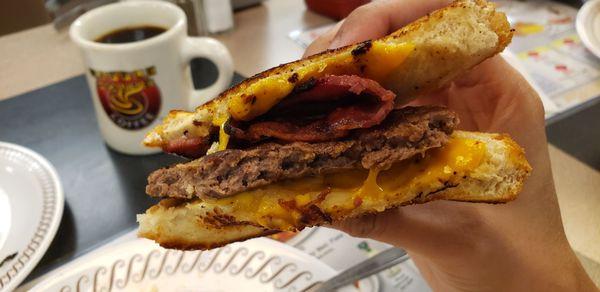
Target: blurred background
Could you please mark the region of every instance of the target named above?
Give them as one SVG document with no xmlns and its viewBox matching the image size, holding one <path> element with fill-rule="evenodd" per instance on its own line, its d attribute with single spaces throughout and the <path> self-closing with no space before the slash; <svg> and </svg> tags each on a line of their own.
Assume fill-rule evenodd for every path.
<svg viewBox="0 0 600 292">
<path fill-rule="evenodd" d="M 52 22 L 57 29 L 61 29 L 67 26 L 78 16 L 95 7 L 117 1 L 113 0 L 24 0 L 20 1 L 3 1 L 0 5 L 0 36 Z M 222 28 L 215 28 L 209 16 L 223 17 L 224 9 L 236 11 L 260 4 L 263 0 L 165 0 L 176 4 L 186 11 L 190 25 L 190 35 L 202 35 L 208 32 L 207 24 L 214 31 L 224 30 Z M 356 7 L 371 1 L 369 0 L 353 0 L 319 1 L 309 0 L 305 2 L 312 10 L 335 19 L 341 19 L 351 12 Z"/>
</svg>

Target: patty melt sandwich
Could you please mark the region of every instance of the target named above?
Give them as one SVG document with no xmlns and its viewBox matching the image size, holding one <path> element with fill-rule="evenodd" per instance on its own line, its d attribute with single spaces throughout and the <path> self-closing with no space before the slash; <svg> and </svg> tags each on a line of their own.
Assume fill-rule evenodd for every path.
<svg viewBox="0 0 600 292">
<path fill-rule="evenodd" d="M 165 247 L 183 249 L 209 249 L 233 242 L 283 231 L 293 231 L 410 204 L 440 199 L 473 202 L 502 203 L 515 199 L 531 169 L 521 148 L 507 135 L 454 130 L 459 122 L 456 114 L 446 108 L 434 106 L 410 107 L 404 105 L 410 100 L 440 87 L 486 59 L 502 51 L 511 40 L 512 32 L 504 14 L 496 11 L 493 5 L 481 0 L 461 0 L 432 13 L 383 38 L 332 50 L 268 70 L 248 79 L 192 112 L 174 110 L 145 138 L 144 143 L 194 160 L 155 171 L 149 176 L 146 193 L 163 199 L 138 217 L 140 236 L 152 239 Z"/>
</svg>

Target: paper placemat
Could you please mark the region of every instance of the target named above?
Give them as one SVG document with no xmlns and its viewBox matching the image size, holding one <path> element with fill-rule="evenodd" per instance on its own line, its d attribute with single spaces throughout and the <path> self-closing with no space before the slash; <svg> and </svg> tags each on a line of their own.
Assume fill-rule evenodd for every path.
<svg viewBox="0 0 600 292">
<path fill-rule="evenodd" d="M 285 242 L 321 260 L 340 272 L 367 259 L 393 246 L 375 240 L 363 238 L 356 238 L 337 230 L 324 227 L 313 227 L 304 230 L 294 236 L 289 233 L 284 233 L 280 236 L 274 235 L 275 238 L 285 238 Z M 409 260 L 377 274 L 379 282 L 379 287 L 381 292 L 396 291 L 408 291 L 412 292 L 431 291 L 428 285 L 423 278 L 412 260 Z"/>
</svg>

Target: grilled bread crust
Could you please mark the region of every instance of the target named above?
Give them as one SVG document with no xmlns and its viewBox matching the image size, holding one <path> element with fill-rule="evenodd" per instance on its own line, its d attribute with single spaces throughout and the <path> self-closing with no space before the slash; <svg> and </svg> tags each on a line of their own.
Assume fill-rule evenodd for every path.
<svg viewBox="0 0 600 292">
<path fill-rule="evenodd" d="M 439 88 L 476 65 L 502 51 L 511 41 L 512 31 L 504 13 L 495 11 L 494 5 L 483 0 L 458 0 L 449 6 L 431 13 L 387 36 L 373 41 L 387 43 L 403 43 L 410 42 L 415 47 L 403 63 L 386 76 L 381 84 L 397 94 L 397 104 L 403 104 L 422 94 Z M 245 92 L 249 86 L 262 79 L 277 75 L 286 76 L 296 69 L 332 56 L 347 54 L 363 47 L 365 43 L 361 43 L 323 52 L 304 59 L 281 65 L 258 74 L 229 89 L 210 102 L 199 107 L 193 112 L 175 110 L 170 112 L 161 125 L 154 128 L 144 139 L 144 144 L 153 147 L 163 147 L 170 141 L 184 136 L 205 137 L 210 135 L 210 123 L 218 111 L 227 111 L 228 102 L 231 97 Z M 374 62 L 368 66 L 379 66 Z"/>
<path fill-rule="evenodd" d="M 295 225 L 292 229 L 299 230 L 311 226 L 338 221 L 405 205 L 424 203 L 434 200 L 446 200 L 489 203 L 504 203 L 515 199 L 531 169 L 525 157 L 524 152 L 508 135 L 455 131 L 453 137 L 472 139 L 485 143 L 486 153 L 480 164 L 451 185 L 432 184 L 428 186 L 411 188 L 392 196 L 392 200 L 379 200 L 367 206 L 363 205 L 355 208 L 325 209 L 317 205 L 318 211 L 311 207 L 310 211 L 321 214 L 309 223 Z M 218 206 L 198 200 L 194 201 L 186 201 L 174 199 L 165 199 L 159 204 L 148 209 L 146 214 L 138 215 L 139 236 L 154 240 L 164 247 L 182 249 L 210 249 L 234 242 L 274 233 L 278 231 L 260 224 L 258 218 L 239 220 L 233 211 L 229 212 L 227 206 Z M 348 192 L 348 200 L 352 200 L 352 195 Z"/>
</svg>

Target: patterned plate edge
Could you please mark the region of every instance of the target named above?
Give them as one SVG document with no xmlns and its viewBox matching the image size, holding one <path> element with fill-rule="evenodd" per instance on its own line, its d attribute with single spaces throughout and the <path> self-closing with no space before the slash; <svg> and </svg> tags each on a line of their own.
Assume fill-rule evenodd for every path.
<svg viewBox="0 0 600 292">
<path fill-rule="evenodd" d="M 194 272 L 200 273 L 229 274 L 232 278 L 241 277 L 267 285 L 272 285 L 277 291 L 304 291 L 321 282 L 318 275 L 309 269 L 303 268 L 301 264 L 275 253 L 266 252 L 252 245 L 235 244 L 208 251 L 182 251 L 165 249 L 153 246 L 149 247 L 138 246 L 139 251 L 120 255 L 102 264 L 96 264 L 72 274 L 62 271 L 60 277 L 39 283 L 30 291 L 41 291 L 54 290 L 63 292 L 86 291 L 112 291 L 126 289 L 133 289 L 132 285 L 154 280 L 160 277 L 187 274 Z M 104 256 L 108 256 L 120 250 L 128 250 L 140 243 L 130 242 L 123 245 L 115 246 L 109 251 L 104 251 Z"/>
<path fill-rule="evenodd" d="M 12 264 L 6 273 L 0 275 L 0 290 L 5 289 L 9 291 L 17 286 L 29 273 L 41 258 L 47 249 L 55 235 L 62 216 L 64 204 L 64 197 L 62 185 L 54 168 L 47 160 L 37 153 L 24 147 L 10 143 L 0 142 L 0 155 L 16 155 L 30 165 L 35 165 L 38 171 L 35 172 L 35 176 L 42 185 L 43 199 L 42 213 L 34 234 L 26 248 L 20 251 L 18 256 L 12 261 Z"/>
</svg>

